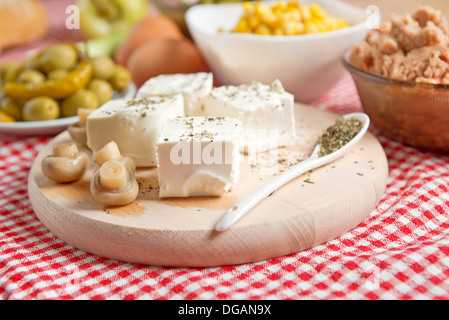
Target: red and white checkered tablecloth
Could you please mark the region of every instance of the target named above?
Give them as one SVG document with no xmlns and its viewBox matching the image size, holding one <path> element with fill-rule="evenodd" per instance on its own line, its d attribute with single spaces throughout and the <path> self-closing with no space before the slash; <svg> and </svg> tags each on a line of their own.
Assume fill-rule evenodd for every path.
<svg viewBox="0 0 449 320">
<path fill-rule="evenodd" d="M 131 264 L 95 256 L 68 245 L 50 232 L 35 216 L 27 194 L 27 177 L 34 158 L 51 137 L 22 137 L 0 136 L 0 299 L 181 299 L 259 299 L 263 300 L 312 299 L 449 299 L 449 156 L 423 152 L 388 139 L 372 127 L 371 132 L 377 136 L 386 153 L 389 166 L 389 176 L 385 193 L 378 205 L 366 220 L 349 232 L 325 244 L 290 255 L 249 264 L 208 268 L 172 268 Z M 341 113 L 361 110 L 361 105 L 351 78 L 347 75 L 323 98 L 314 105 L 318 108 Z M 66 1 L 49 0 L 43 1 L 51 11 L 52 30 L 44 40 L 28 47 L 37 47 L 62 39 L 67 40 L 61 20 L 54 17 L 64 16 Z M 0 59 L 20 57 L 24 49 L 20 48 L 3 53 Z"/>
</svg>

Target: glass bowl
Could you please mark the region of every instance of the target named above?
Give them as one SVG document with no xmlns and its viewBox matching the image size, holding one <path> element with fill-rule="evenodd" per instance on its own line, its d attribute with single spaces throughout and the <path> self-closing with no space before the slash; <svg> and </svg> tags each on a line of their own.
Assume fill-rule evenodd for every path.
<svg viewBox="0 0 449 320">
<path fill-rule="evenodd" d="M 449 85 L 398 81 L 367 73 L 350 65 L 348 60 L 352 47 L 343 54 L 342 62 L 353 78 L 364 110 L 370 117 L 375 127 L 388 137 L 404 144 L 429 151 L 449 153 Z"/>
</svg>

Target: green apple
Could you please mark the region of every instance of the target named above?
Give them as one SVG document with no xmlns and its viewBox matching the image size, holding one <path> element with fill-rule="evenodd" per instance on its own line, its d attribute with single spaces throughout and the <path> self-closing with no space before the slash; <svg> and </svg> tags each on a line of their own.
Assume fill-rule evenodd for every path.
<svg viewBox="0 0 449 320">
<path fill-rule="evenodd" d="M 77 0 L 77 4 L 80 14 L 80 29 L 87 38 L 95 38 L 105 36 L 128 29 L 135 24 L 143 19 L 148 14 L 148 0 Z"/>
</svg>

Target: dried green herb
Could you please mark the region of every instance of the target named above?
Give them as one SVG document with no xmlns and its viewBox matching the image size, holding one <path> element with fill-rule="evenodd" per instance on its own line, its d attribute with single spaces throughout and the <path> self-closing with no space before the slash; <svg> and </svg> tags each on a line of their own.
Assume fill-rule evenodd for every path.
<svg viewBox="0 0 449 320">
<path fill-rule="evenodd" d="M 319 156 L 321 157 L 336 151 L 345 145 L 356 136 L 358 132 L 362 129 L 362 122 L 355 118 L 350 118 L 346 119 L 342 118 L 337 118 L 335 124 L 326 129 L 324 133 L 320 137 L 317 142 L 320 146 Z"/>
</svg>

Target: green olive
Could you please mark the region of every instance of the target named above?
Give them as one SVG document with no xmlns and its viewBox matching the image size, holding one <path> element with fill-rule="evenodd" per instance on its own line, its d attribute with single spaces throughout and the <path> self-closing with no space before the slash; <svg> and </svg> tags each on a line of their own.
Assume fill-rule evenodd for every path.
<svg viewBox="0 0 449 320">
<path fill-rule="evenodd" d="M 28 69 L 21 72 L 17 79 L 18 82 L 23 83 L 43 83 L 46 79 L 45 75 L 41 72 L 36 70 L 30 69 Z"/>
<path fill-rule="evenodd" d="M 114 62 L 111 57 L 107 56 L 99 56 L 91 59 L 90 61 L 93 68 L 93 73 L 92 77 L 95 78 L 103 79 L 107 80 L 111 78 L 115 72 L 116 66 Z"/>
<path fill-rule="evenodd" d="M 60 80 L 66 77 L 69 73 L 69 71 L 65 69 L 58 69 L 51 71 L 47 76 L 48 80 Z"/>
<path fill-rule="evenodd" d="M 90 91 L 91 90 L 96 93 L 97 96 L 99 101 L 99 105 L 102 105 L 113 98 L 114 92 L 112 86 L 108 81 L 101 79 L 92 79 L 87 87 Z"/>
<path fill-rule="evenodd" d="M 22 110 L 23 104 L 22 104 L 18 101 L 9 97 L 5 96 L 0 101 L 0 110 L 12 117 L 16 121 L 21 121 L 22 119 Z"/>
<path fill-rule="evenodd" d="M 16 81 L 21 72 L 24 70 L 24 66 L 21 64 L 10 64 L 6 69 L 5 67 L 4 73 L 2 79 L 5 82 Z"/>
<path fill-rule="evenodd" d="M 41 58 L 39 57 L 40 56 L 36 54 L 26 58 L 24 62 L 24 68 L 26 69 L 41 70 L 42 65 L 41 64 Z"/>
<path fill-rule="evenodd" d="M 72 45 L 66 44 L 56 44 L 47 48 L 43 53 L 41 59 L 42 69 L 47 73 L 57 69 L 70 69 L 74 67 L 77 61 L 78 57 L 76 49 Z"/>
<path fill-rule="evenodd" d="M 60 109 L 59 105 L 57 101 L 49 97 L 43 96 L 39 96 L 29 100 L 24 104 L 22 112 L 22 116 L 24 121 L 33 121 L 50 120 L 57 119 L 60 114 Z"/>
<path fill-rule="evenodd" d="M 2 77 L 3 78 L 11 68 L 17 68 L 19 65 L 19 63 L 15 61 L 4 61 L 0 66 L 0 77 Z"/>
<path fill-rule="evenodd" d="M 129 71 L 125 67 L 118 65 L 117 64 L 114 74 L 110 80 L 112 86 L 114 90 L 121 91 L 123 90 L 127 87 L 131 80 L 131 75 Z"/>
<path fill-rule="evenodd" d="M 77 91 L 68 97 L 62 102 L 61 107 L 61 112 L 63 117 L 76 116 L 78 108 L 82 108 L 95 109 L 99 107 L 99 100 L 96 94 L 91 90 L 83 88 Z"/>
</svg>

